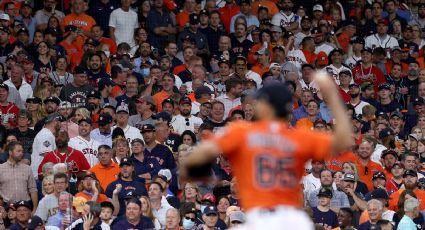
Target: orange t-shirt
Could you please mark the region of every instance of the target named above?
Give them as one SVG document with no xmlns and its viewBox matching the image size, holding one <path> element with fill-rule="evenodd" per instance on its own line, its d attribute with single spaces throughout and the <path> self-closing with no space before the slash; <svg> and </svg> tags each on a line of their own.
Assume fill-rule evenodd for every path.
<svg viewBox="0 0 425 230">
<path fill-rule="evenodd" d="M 120 95 L 124 94 L 124 92 L 122 88 L 120 87 L 122 86 L 117 85 L 113 86 L 113 87 L 111 91 L 111 96 L 115 98 L 116 97 Z"/>
<path fill-rule="evenodd" d="M 75 42 L 70 44 L 64 40 L 59 43 L 59 45 L 60 45 L 64 48 L 66 52 L 66 56 L 68 60 L 69 64 L 69 69 L 73 69 L 74 67 L 78 65 L 83 55 L 83 51 L 80 46 L 79 48 L 77 45 L 75 40 Z"/>
<path fill-rule="evenodd" d="M 118 177 L 117 177 L 120 172 L 120 170 L 119 165 L 113 162 L 112 161 L 110 165 L 106 167 L 102 165 L 99 163 L 93 166 L 90 170 L 91 172 L 95 173 L 96 176 L 99 181 L 101 186 L 105 192 L 107 187 L 111 182 L 115 181 Z"/>
<path fill-rule="evenodd" d="M 253 65 L 257 63 L 257 61 L 254 57 L 255 53 L 260 50 L 263 46 L 263 44 L 259 43 L 257 43 L 250 49 L 248 54 L 248 58 L 247 60 L 249 64 Z M 273 53 L 273 46 L 270 44 L 268 44 L 268 48 L 270 55 L 269 53 L 269 57 L 272 57 Z"/>
<path fill-rule="evenodd" d="M 369 161 L 366 166 L 364 166 L 359 162 L 361 161 L 357 160 L 356 164 L 358 172 L 359 178 L 362 182 L 366 184 L 369 191 L 372 191 L 373 189 L 372 177 L 374 173 L 378 171 L 383 172 L 384 170 L 381 165 L 378 164 L 369 160 Z"/>
<path fill-rule="evenodd" d="M 400 189 L 395 192 L 391 194 L 389 202 L 389 209 L 396 211 L 398 211 L 398 204 L 397 206 L 400 196 L 400 194 L 406 189 Z M 424 210 L 425 208 L 425 191 L 419 189 L 415 189 L 414 192 L 418 199 L 420 203 L 420 210 Z"/>
<path fill-rule="evenodd" d="M 184 28 L 189 21 L 189 13 L 187 11 L 183 11 L 179 13 L 176 16 L 176 25 L 180 27 Z"/>
<path fill-rule="evenodd" d="M 95 25 L 96 25 L 96 21 L 90 16 L 84 13 L 79 15 L 77 15 L 73 13 L 66 15 L 63 19 L 62 24 L 63 28 L 68 25 L 73 25 L 85 32 L 90 32 L 91 28 Z M 83 47 L 85 39 L 85 36 L 78 36 L 76 42 L 77 46 L 79 47 Z"/>
<path fill-rule="evenodd" d="M 251 69 L 254 73 L 255 72 L 260 75 L 261 78 L 262 76 L 265 72 L 269 71 L 269 66 L 263 66 L 262 64 L 258 63 L 251 68 Z"/>
<path fill-rule="evenodd" d="M 162 90 L 161 91 L 157 93 L 154 96 L 153 94 L 153 99 L 156 105 L 157 111 L 158 112 L 162 112 L 162 102 L 166 99 L 171 97 L 172 95 Z"/>
<path fill-rule="evenodd" d="M 275 121 L 260 121 L 252 123 L 241 121 L 237 121 L 232 123 L 223 129 L 214 137 L 213 141 L 229 160 L 233 170 L 234 174 L 238 179 L 238 188 L 239 194 L 243 208 L 248 210 L 257 207 L 271 208 L 277 205 L 288 205 L 297 207 L 301 207 L 303 203 L 302 192 L 300 180 L 304 173 L 304 164 L 309 159 L 323 159 L 328 156 L 331 150 L 332 137 L 327 134 L 300 129 L 289 129 L 287 124 Z M 289 197 L 281 194 L 291 194 Z"/>
<path fill-rule="evenodd" d="M 312 130 L 314 125 L 314 123 L 308 118 L 302 118 L 298 120 L 295 125 L 296 128 L 301 128 L 308 129 Z"/>
<path fill-rule="evenodd" d="M 325 160 L 326 167 L 330 170 L 335 171 L 333 172 L 340 171 L 343 169 L 343 164 L 346 162 L 350 162 L 354 163 L 357 162 L 357 157 L 352 151 L 348 151 L 348 152 L 341 153 L 341 154 L 337 156 L 331 157 Z"/>
<path fill-rule="evenodd" d="M 86 199 L 87 201 L 91 201 L 92 197 L 87 194 L 83 192 L 80 192 L 76 194 L 75 197 L 82 197 Z M 99 193 L 98 198 L 96 202 L 100 203 L 105 201 L 109 201 L 109 200 L 107 196 L 103 194 L 100 194 Z"/>
</svg>

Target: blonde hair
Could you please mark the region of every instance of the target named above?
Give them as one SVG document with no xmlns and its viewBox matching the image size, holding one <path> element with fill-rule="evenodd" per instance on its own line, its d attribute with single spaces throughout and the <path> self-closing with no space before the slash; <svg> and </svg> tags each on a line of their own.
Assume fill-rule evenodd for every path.
<svg viewBox="0 0 425 230">
<path fill-rule="evenodd" d="M 138 199 L 142 202 L 141 200 L 144 199 L 147 204 L 148 207 L 146 213 L 141 214 L 146 217 L 147 217 L 153 221 L 155 220 L 155 218 L 153 214 L 151 204 L 149 198 L 146 196 L 142 196 Z"/>
<path fill-rule="evenodd" d="M 189 182 L 185 184 L 183 190 L 181 202 L 191 202 L 186 200 L 186 191 L 185 193 L 186 189 L 185 188 L 187 184 L 189 184 L 193 186 L 197 193 L 196 198 L 196 202 L 199 203 L 200 203 L 201 197 L 200 191 L 199 190 L 199 186 L 195 183 L 191 183 Z"/>
<path fill-rule="evenodd" d="M 47 195 L 45 189 L 43 185 L 44 185 L 44 182 L 49 182 L 53 184 L 54 180 L 54 176 L 53 175 L 49 175 L 49 176 L 44 177 L 42 181 L 42 193 L 43 195 Z"/>
<path fill-rule="evenodd" d="M 113 157 L 116 157 L 116 148 L 118 144 L 123 143 L 127 146 L 128 151 L 126 156 L 129 156 L 130 152 L 130 147 L 128 142 L 126 138 L 121 136 L 119 136 L 113 140 L 112 149 Z"/>
</svg>

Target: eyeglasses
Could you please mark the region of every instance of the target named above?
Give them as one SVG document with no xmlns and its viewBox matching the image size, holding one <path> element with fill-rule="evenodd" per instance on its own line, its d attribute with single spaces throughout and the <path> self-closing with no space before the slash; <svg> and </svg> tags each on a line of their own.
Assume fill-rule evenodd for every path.
<svg viewBox="0 0 425 230">
<path fill-rule="evenodd" d="M 185 190 L 194 190 L 196 188 L 192 187 L 189 187 L 185 188 Z"/>
<path fill-rule="evenodd" d="M 191 220 L 191 221 L 195 222 L 196 218 L 191 218 L 187 216 L 183 217 L 187 220 Z"/>
<path fill-rule="evenodd" d="M 190 125 L 189 120 L 189 118 L 185 118 L 186 124 L 186 126 L 189 126 Z"/>
</svg>

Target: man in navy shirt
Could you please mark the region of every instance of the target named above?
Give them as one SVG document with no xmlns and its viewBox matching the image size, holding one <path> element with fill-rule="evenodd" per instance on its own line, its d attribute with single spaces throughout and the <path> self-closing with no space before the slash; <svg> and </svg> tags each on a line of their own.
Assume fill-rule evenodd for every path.
<svg viewBox="0 0 425 230">
<path fill-rule="evenodd" d="M 176 167 L 176 164 L 172 153 L 169 147 L 166 146 L 162 144 L 158 144 L 156 141 L 155 136 L 155 131 L 156 131 L 154 126 L 150 124 L 146 124 L 142 126 L 141 132 L 143 136 L 143 138 L 146 144 L 145 146 L 144 155 L 147 157 L 155 157 L 158 161 L 160 165 L 162 168 L 166 168 L 172 170 Z"/>
<path fill-rule="evenodd" d="M 150 180 L 155 176 L 159 173 L 158 172 L 161 168 L 161 167 L 158 162 L 154 157 L 145 157 L 144 152 L 144 141 L 138 138 L 135 138 L 131 143 L 131 147 L 133 155 L 132 155 L 130 159 L 132 160 L 134 167 L 135 171 L 135 175 L 140 178 L 142 178 L 146 180 Z"/>
<path fill-rule="evenodd" d="M 138 179 L 134 176 L 134 168 L 132 160 L 129 158 L 123 158 L 120 163 L 120 171 L 119 178 L 115 181 L 108 185 L 105 194 L 110 198 L 112 198 L 113 192 L 117 185 L 120 184 L 123 186 L 118 196 L 120 205 L 120 210 L 118 215 L 123 215 L 125 212 L 125 208 L 124 210 L 125 204 L 124 199 L 126 195 L 131 191 L 133 195 L 140 196 L 147 196 L 147 192 L 145 187 L 144 180 Z"/>
<path fill-rule="evenodd" d="M 137 229 L 141 230 L 148 229 L 154 229 L 155 227 L 152 221 L 148 218 L 142 215 L 142 205 L 139 199 L 135 198 L 133 198 L 128 201 L 127 206 L 125 206 L 125 218 L 119 221 L 115 224 L 112 226 L 112 230 L 133 229 Z M 121 209 L 124 209 L 124 205 L 123 208 Z"/>
</svg>

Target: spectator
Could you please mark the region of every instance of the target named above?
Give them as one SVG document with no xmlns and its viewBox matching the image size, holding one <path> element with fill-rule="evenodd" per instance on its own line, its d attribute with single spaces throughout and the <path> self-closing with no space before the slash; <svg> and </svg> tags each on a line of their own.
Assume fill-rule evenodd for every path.
<svg viewBox="0 0 425 230">
<path fill-rule="evenodd" d="M 176 229 L 180 229 L 180 215 L 179 210 L 178 210 L 174 208 L 171 208 L 167 210 L 166 215 L 166 223 L 165 225 L 166 229 L 171 229 L 169 230 Z"/>
<path fill-rule="evenodd" d="M 144 147 L 145 144 L 142 139 L 136 138 L 131 143 L 132 156 L 130 158 L 133 162 L 136 176 L 143 179 L 147 181 L 149 181 L 154 178 L 157 174 L 160 168 L 160 166 L 158 162 L 155 158 L 151 157 L 145 157 L 144 153 L 145 145 Z"/>
<path fill-rule="evenodd" d="M 166 168 L 172 170 L 176 167 L 176 164 L 172 153 L 169 148 L 162 144 L 158 144 L 155 139 L 155 131 L 156 131 L 154 126 L 148 124 L 144 124 L 141 130 L 145 143 L 145 147 L 144 154 L 147 157 L 155 157 L 158 161 L 161 167 Z M 189 112 L 190 114 L 190 110 L 189 108 Z"/>
<path fill-rule="evenodd" d="M 74 80 L 72 83 L 65 85 L 62 89 L 60 94 L 60 98 L 63 100 L 71 102 L 72 107 L 77 107 L 85 105 L 87 96 L 93 89 L 93 88 L 86 83 L 88 83 L 87 81 L 88 77 L 87 72 L 83 67 L 79 66 L 75 68 L 74 73 Z M 77 1 L 81 1 L 79 0 L 74 0 Z"/>
<path fill-rule="evenodd" d="M 95 129 L 90 132 L 90 137 L 96 141 L 100 142 L 98 143 L 103 143 L 111 147 L 112 147 L 112 128 L 111 130 L 113 120 L 112 116 L 108 113 L 101 113 L 98 120 L 99 128 Z"/>
<path fill-rule="evenodd" d="M 28 227 L 29 221 L 31 218 L 31 211 L 33 208 L 30 202 L 28 201 L 21 200 L 21 201 L 16 202 L 14 206 L 16 209 L 16 223 L 10 226 L 10 228 L 11 230 L 20 229 L 24 229 Z"/>
<path fill-rule="evenodd" d="M 123 158 L 120 163 L 120 174 L 118 175 L 118 179 L 110 183 L 107 187 L 105 193 L 109 198 L 113 198 L 113 193 L 117 186 L 122 187 L 118 194 L 119 202 L 119 207 L 126 207 L 124 202 L 124 198 L 129 194 L 129 195 L 133 196 L 133 194 L 138 196 L 147 195 L 147 192 L 145 188 L 145 184 L 140 180 L 137 179 L 134 175 L 134 167 L 132 161 L 128 158 Z M 123 208 L 120 208 L 118 216 L 119 215 L 123 214 L 127 211 Z"/>
<path fill-rule="evenodd" d="M 125 218 L 121 220 L 111 227 L 114 230 L 124 229 L 128 228 L 141 229 L 154 228 L 154 226 L 152 222 L 148 217 L 142 216 L 142 205 L 140 201 L 134 198 L 129 200 L 126 206 L 125 214 Z"/>
<path fill-rule="evenodd" d="M 117 107 L 116 112 L 116 126 L 112 127 L 113 130 L 117 127 L 118 127 L 124 130 L 125 137 L 130 144 L 134 139 L 143 139 L 142 134 L 141 136 L 140 130 L 128 124 L 129 120 L 129 110 L 128 105 L 124 104 L 122 104 Z"/>
<path fill-rule="evenodd" d="M 359 230 L 366 230 L 370 228 L 370 226 L 375 224 L 380 220 L 382 219 L 383 205 L 379 200 L 373 199 L 367 202 L 367 210 L 369 217 L 369 221 L 366 222 L 359 225 Z"/>
<path fill-rule="evenodd" d="M 152 182 L 149 187 L 148 193 L 149 195 L 149 199 L 152 206 L 152 211 L 155 218 L 157 218 L 160 223 L 162 227 L 166 226 L 166 214 L 168 210 L 173 208 L 173 207 L 169 205 L 168 201 L 163 196 L 164 189 L 160 184 L 156 182 Z"/>
<path fill-rule="evenodd" d="M 90 171 L 92 171 L 97 177 L 100 183 L 101 188 L 105 191 L 106 191 L 108 185 L 115 180 L 116 176 L 120 173 L 119 165 L 112 161 L 112 150 L 110 146 L 106 145 L 100 145 L 98 148 L 98 157 L 99 163 L 91 167 Z"/>
<path fill-rule="evenodd" d="M 137 114 L 129 117 L 129 125 L 135 127 L 139 129 L 141 129 L 144 124 L 149 124 L 154 125 L 154 121 L 152 117 L 154 113 L 154 111 L 156 111 L 155 103 L 154 99 L 150 96 L 143 96 L 137 99 L 136 100 L 136 106 Z"/>
<path fill-rule="evenodd" d="M 336 213 L 331 210 L 330 209 L 330 201 L 332 197 L 332 191 L 328 188 L 321 188 L 317 196 L 319 197 L 319 203 L 317 207 L 312 207 L 314 223 L 322 225 L 326 225 L 331 227 L 334 228 L 338 226 Z"/>
<path fill-rule="evenodd" d="M 3 198 L 11 202 L 24 201 L 31 201 L 35 212 L 38 202 L 38 197 L 36 183 L 31 168 L 27 165 L 21 163 L 23 155 L 23 147 L 21 143 L 17 142 L 12 142 L 7 145 L 7 150 L 9 154 L 9 157 L 7 162 L 0 165 L 0 171 L 1 173 L 0 182 L 2 185 L 0 188 L 0 192 Z"/>
<path fill-rule="evenodd" d="M 131 1 L 127 0 L 121 0 L 121 7 L 115 10 L 110 14 L 109 25 L 109 34 L 116 44 L 119 44 L 124 42 L 128 44 L 132 47 L 136 45 L 134 39 L 134 33 L 135 29 L 139 27 L 138 22 L 137 13 L 130 9 Z"/>
<path fill-rule="evenodd" d="M 77 121 L 78 123 L 78 136 L 74 137 L 69 140 L 69 145 L 70 147 L 79 151 L 83 153 L 90 166 L 94 166 L 95 165 L 99 162 L 97 158 L 98 153 L 98 149 L 101 144 L 95 140 L 91 139 L 90 134 L 92 130 L 92 121 L 91 119 L 87 117 L 88 118 L 83 118 Z"/>
<path fill-rule="evenodd" d="M 65 228 L 71 224 L 74 220 L 71 215 L 71 207 L 72 199 L 73 199 L 72 195 L 66 192 L 62 192 L 59 194 L 58 201 L 58 212 L 47 220 L 46 226 L 53 226 L 59 228 Z"/>
</svg>

